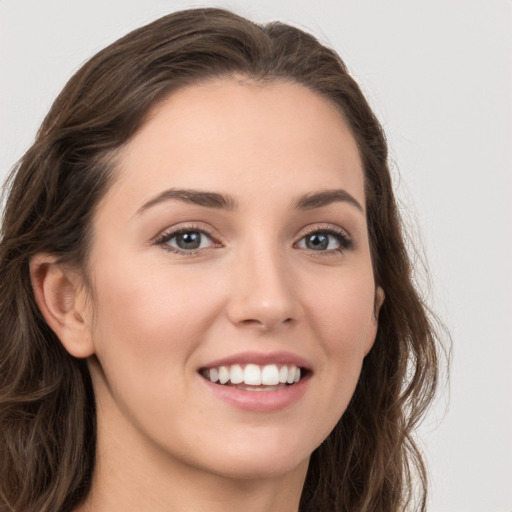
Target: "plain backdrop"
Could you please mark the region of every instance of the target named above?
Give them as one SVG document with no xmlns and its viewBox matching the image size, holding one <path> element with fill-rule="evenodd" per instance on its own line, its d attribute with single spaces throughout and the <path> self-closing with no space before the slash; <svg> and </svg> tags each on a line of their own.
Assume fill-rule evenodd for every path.
<svg viewBox="0 0 512 512">
<path fill-rule="evenodd" d="M 257 21 L 282 20 L 308 29 L 339 52 L 367 94 L 389 137 L 393 175 L 406 221 L 429 263 L 432 279 L 427 298 L 451 331 L 453 342 L 450 394 L 447 384 L 421 431 L 432 479 L 429 512 L 512 512 L 512 275 L 511 184 L 512 166 L 512 2 L 505 0 L 278 0 L 201 2 L 162 0 L 0 0 L 0 179 L 29 146 L 51 102 L 74 71 L 95 52 L 132 29 L 172 11 L 193 6 L 225 6 Z"/>
</svg>

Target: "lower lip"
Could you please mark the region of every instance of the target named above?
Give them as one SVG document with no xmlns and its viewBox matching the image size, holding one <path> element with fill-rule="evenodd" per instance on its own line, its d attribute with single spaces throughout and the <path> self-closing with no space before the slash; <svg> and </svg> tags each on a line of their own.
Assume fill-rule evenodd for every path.
<svg viewBox="0 0 512 512">
<path fill-rule="evenodd" d="M 299 401 L 306 391 L 311 376 L 308 374 L 295 384 L 287 386 L 282 389 L 270 391 L 249 391 L 243 390 L 230 386 L 215 384 L 201 376 L 200 378 L 215 396 L 232 406 L 242 410 L 254 412 L 270 412 L 282 410 L 290 406 Z"/>
</svg>

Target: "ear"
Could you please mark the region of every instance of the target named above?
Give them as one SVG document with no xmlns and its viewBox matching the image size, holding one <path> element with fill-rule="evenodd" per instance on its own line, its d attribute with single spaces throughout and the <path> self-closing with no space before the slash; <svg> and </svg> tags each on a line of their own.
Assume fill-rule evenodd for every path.
<svg viewBox="0 0 512 512">
<path fill-rule="evenodd" d="M 75 357 L 82 358 L 91 356 L 94 352 L 94 348 L 91 333 L 91 309 L 82 280 L 76 271 L 58 262 L 56 257 L 48 254 L 38 254 L 30 259 L 30 277 L 36 301 L 43 316 L 48 324 L 58 337 L 68 352 Z"/>
<path fill-rule="evenodd" d="M 384 302 L 385 298 L 385 294 L 383 289 L 379 286 L 378 285 L 375 292 L 374 309 L 373 316 L 374 320 L 378 325 L 378 319 L 380 310 Z"/>
<path fill-rule="evenodd" d="M 385 294 L 383 289 L 379 285 L 375 291 L 374 306 L 370 325 L 367 333 L 366 346 L 365 344 L 364 356 L 366 356 L 370 351 L 375 341 L 378 329 L 378 323 L 379 313 L 382 305 L 385 299 Z"/>
</svg>

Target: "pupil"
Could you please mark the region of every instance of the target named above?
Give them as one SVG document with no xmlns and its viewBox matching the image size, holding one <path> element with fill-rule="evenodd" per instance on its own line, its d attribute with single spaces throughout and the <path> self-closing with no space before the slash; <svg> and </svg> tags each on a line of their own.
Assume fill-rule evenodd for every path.
<svg viewBox="0 0 512 512">
<path fill-rule="evenodd" d="M 327 236 L 323 234 L 314 234 L 310 236 L 309 236 L 307 240 L 307 244 L 308 248 L 315 250 L 323 250 L 327 249 L 328 245 L 328 236 Z"/>
<path fill-rule="evenodd" d="M 189 233 L 184 233 L 177 235 L 176 242 L 178 246 L 182 249 L 196 249 L 200 247 L 201 240 L 200 239 L 200 233 L 196 232 L 187 232 Z"/>
</svg>

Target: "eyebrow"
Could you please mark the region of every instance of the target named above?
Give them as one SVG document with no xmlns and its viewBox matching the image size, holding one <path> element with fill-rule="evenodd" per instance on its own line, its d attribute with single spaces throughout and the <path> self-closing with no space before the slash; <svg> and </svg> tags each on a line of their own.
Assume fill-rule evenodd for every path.
<svg viewBox="0 0 512 512">
<path fill-rule="evenodd" d="M 364 211 L 362 206 L 353 196 L 343 189 L 336 189 L 332 190 L 327 190 L 314 193 L 305 194 L 297 199 L 294 204 L 295 207 L 302 210 L 308 210 L 325 206 L 335 202 L 345 202 L 354 206 L 364 214 Z"/>
<path fill-rule="evenodd" d="M 209 208 L 224 209 L 232 210 L 236 208 L 237 204 L 236 200 L 231 196 L 224 194 L 186 189 L 168 189 L 154 197 L 145 203 L 137 212 L 139 214 L 152 207 L 160 203 L 170 200 L 178 200 L 184 202 Z"/>
<path fill-rule="evenodd" d="M 191 189 L 168 189 L 149 200 L 143 206 L 138 209 L 137 214 L 141 214 L 148 209 L 158 204 L 171 200 L 178 200 L 187 203 L 209 208 L 233 210 L 237 208 L 237 201 L 230 195 L 213 192 L 200 191 Z M 337 202 L 345 202 L 354 206 L 359 210 L 364 213 L 363 207 L 353 196 L 343 189 L 335 189 L 305 194 L 301 196 L 293 202 L 293 207 L 300 210 L 309 210 L 322 207 Z"/>
</svg>

